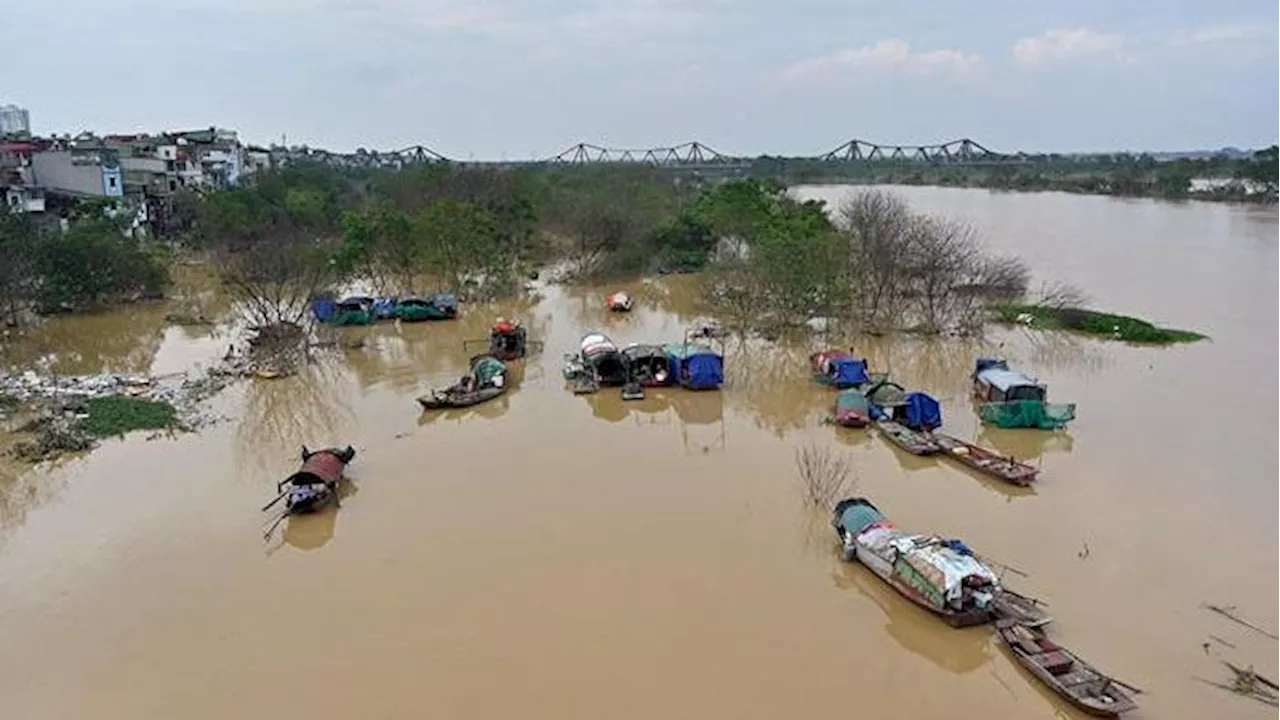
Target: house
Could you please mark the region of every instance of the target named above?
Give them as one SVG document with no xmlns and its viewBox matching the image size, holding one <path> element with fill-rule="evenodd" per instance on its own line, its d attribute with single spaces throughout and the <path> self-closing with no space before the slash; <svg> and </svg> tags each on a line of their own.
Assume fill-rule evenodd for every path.
<svg viewBox="0 0 1280 720">
<path fill-rule="evenodd" d="M 0 206 L 11 212 L 37 213 L 45 211 L 45 198 L 42 190 L 35 186 L 31 169 L 31 156 L 35 148 L 34 144 L 28 141 L 18 141 L 6 142 L 0 141 L 0 202 Z"/>
<path fill-rule="evenodd" d="M 104 146 L 96 137 L 82 135 L 70 142 L 45 143 L 45 147 L 35 150 L 31 155 L 31 178 L 34 185 L 48 192 L 76 197 L 124 197 L 124 179 L 117 152 Z"/>
</svg>

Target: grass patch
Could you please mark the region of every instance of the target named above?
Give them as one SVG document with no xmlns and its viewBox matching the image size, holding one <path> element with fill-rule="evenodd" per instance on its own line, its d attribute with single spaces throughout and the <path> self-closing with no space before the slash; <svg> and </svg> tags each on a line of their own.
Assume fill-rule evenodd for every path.
<svg viewBox="0 0 1280 720">
<path fill-rule="evenodd" d="M 118 436 L 136 430 L 168 429 L 173 427 L 178 423 L 176 409 L 168 403 L 121 396 L 109 396 L 89 399 L 86 404 L 88 416 L 82 423 L 83 430 L 96 437 Z"/>
<path fill-rule="evenodd" d="M 1069 330 L 1099 337 L 1136 343 L 1157 344 L 1169 344 L 1207 339 L 1205 335 L 1190 331 L 1158 327 L 1147 321 L 1127 316 L 1111 314 L 1076 308 L 1060 308 L 1031 304 L 1001 304 L 992 308 L 996 322 L 1025 325 L 1042 330 Z"/>
</svg>

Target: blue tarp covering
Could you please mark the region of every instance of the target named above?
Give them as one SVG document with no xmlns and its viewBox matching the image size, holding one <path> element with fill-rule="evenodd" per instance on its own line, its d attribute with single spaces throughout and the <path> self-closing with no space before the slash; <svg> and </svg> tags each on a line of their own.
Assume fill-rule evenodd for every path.
<svg viewBox="0 0 1280 720">
<path fill-rule="evenodd" d="M 723 361 L 719 354 L 707 347 L 673 345 L 666 348 L 670 364 L 681 386 L 694 390 L 713 389 L 719 388 L 723 381 Z"/>
<path fill-rule="evenodd" d="M 840 359 L 833 359 L 829 361 L 833 371 L 833 384 L 840 389 L 858 386 L 869 382 L 866 361 L 862 359 L 846 358 Z"/>
<path fill-rule="evenodd" d="M 374 300 L 372 307 L 375 318 L 384 319 L 394 317 L 397 309 L 398 302 L 396 298 L 382 297 Z"/>
<path fill-rule="evenodd" d="M 312 301 L 312 309 L 315 319 L 320 322 L 328 322 L 332 317 L 336 311 L 336 302 L 330 298 L 319 298 Z"/>
<path fill-rule="evenodd" d="M 941 411 L 938 401 L 927 394 L 922 392 L 911 392 L 906 395 L 905 402 L 903 424 L 912 430 L 921 431 L 933 430 L 941 426 L 942 422 Z"/>
<path fill-rule="evenodd" d="M 450 293 L 438 293 L 427 298 L 437 307 L 443 310 L 451 309 L 456 309 L 458 304 L 457 296 Z"/>
</svg>

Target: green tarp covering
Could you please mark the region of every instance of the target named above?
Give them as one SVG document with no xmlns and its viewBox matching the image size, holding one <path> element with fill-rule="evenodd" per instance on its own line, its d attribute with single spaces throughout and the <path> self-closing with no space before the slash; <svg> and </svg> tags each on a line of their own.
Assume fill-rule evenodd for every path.
<svg viewBox="0 0 1280 720">
<path fill-rule="evenodd" d="M 497 359 L 489 356 L 478 358 L 472 368 L 472 371 L 476 378 L 478 388 L 490 383 L 495 377 L 504 373 L 506 368 L 504 363 Z"/>
<path fill-rule="evenodd" d="M 1028 428 L 1053 430 L 1062 428 L 1075 417 L 1075 404 L 1055 404 L 1029 400 L 988 403 L 980 408 L 979 414 L 983 422 L 1005 429 Z"/>
</svg>

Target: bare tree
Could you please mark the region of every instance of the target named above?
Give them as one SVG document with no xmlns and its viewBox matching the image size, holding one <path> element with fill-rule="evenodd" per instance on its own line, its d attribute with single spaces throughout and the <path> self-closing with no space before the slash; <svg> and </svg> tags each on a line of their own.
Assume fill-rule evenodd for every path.
<svg viewBox="0 0 1280 720">
<path fill-rule="evenodd" d="M 830 507 L 837 498 L 851 490 L 856 483 L 851 481 L 852 465 L 848 458 L 829 449 L 810 444 L 796 450 L 796 462 L 806 501 L 817 507 Z"/>
<path fill-rule="evenodd" d="M 909 261 L 911 228 L 913 217 L 907 204 L 899 195 L 880 190 L 866 190 L 858 193 L 845 201 L 838 210 L 838 223 L 848 243 L 850 282 L 854 284 L 855 300 L 861 326 L 871 329 L 883 329 L 898 324 L 903 310 L 900 289 L 904 267 Z"/>
<path fill-rule="evenodd" d="M 289 328 L 300 329 L 307 320 L 311 299 L 336 280 L 336 271 L 327 248 L 318 241 L 305 238 L 301 233 L 281 230 L 242 252 L 224 251 L 220 259 L 222 280 L 234 299 L 237 310 L 252 328 L 265 335 L 290 334 Z"/>
<path fill-rule="evenodd" d="M 1089 301 L 1087 295 L 1077 287 L 1061 282 L 1043 283 L 1036 292 L 1034 300 L 1035 305 L 1056 310 L 1061 310 L 1071 308 L 1082 308 L 1087 305 Z"/>
</svg>

